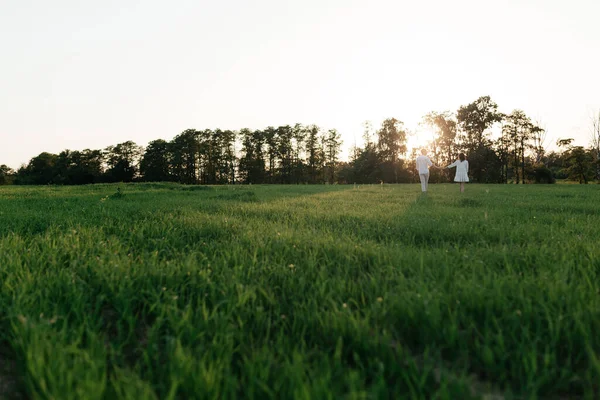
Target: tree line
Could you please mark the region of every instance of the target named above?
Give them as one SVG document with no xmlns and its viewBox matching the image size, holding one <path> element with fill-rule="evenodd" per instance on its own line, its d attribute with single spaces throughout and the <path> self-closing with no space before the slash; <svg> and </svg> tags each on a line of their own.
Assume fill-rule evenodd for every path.
<svg viewBox="0 0 600 400">
<path fill-rule="evenodd" d="M 365 122 L 362 147 L 351 147 L 348 161 L 339 160 L 342 143 L 341 136 L 336 129 L 324 129 L 316 125 L 295 124 L 256 130 L 187 129 L 169 141 L 158 139 L 150 142 L 145 148 L 129 140 L 100 150 L 63 151 L 58 154 L 43 152 L 15 171 L 4 165 L 0 165 L 0 184 L 40 185 L 51 184 L 77 185 L 107 182 L 166 181 L 188 184 L 242 184 L 406 183 L 419 181 L 415 169 L 416 148 L 409 155 L 407 144 L 411 132 L 397 118 L 388 118 L 376 129 Z M 500 112 L 496 103 L 488 96 L 482 96 L 471 103 L 460 107 L 456 112 L 431 112 L 424 116 L 420 125 L 432 134 L 426 145 L 433 160 L 439 165 L 449 165 L 462 151 L 470 161 L 470 175 L 473 182 L 490 183 L 553 183 L 557 179 L 572 179 L 583 183 L 600 178 L 600 114 L 592 120 L 592 147 L 573 146 L 570 137 L 557 141 L 560 151 L 545 151 L 546 131 L 520 109 L 507 114 Z M 452 178 L 449 174 L 433 170 L 431 181 L 444 183 Z"/>
</svg>

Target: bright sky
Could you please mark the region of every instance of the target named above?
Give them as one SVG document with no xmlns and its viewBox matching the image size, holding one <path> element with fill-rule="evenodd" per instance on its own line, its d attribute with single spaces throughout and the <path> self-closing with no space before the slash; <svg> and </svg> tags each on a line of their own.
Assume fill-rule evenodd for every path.
<svg viewBox="0 0 600 400">
<path fill-rule="evenodd" d="M 371 120 L 376 127 L 385 117 L 397 117 L 413 130 L 428 111 L 454 110 L 482 95 L 490 95 L 506 113 L 518 107 L 547 127 L 549 144 L 560 137 L 575 137 L 578 144 L 588 145 L 591 113 L 600 108 L 600 1 L 596 0 L 260 0 L 107 0 L 101 1 L 61 0 L 0 0 L 0 140 L 0 163 L 16 168 L 42 151 L 59 152 L 64 149 L 102 148 L 131 139 L 142 145 L 159 138 L 169 140 L 186 128 L 252 129 L 301 122 L 340 130 L 345 150 L 361 137 L 363 121 Z"/>
</svg>

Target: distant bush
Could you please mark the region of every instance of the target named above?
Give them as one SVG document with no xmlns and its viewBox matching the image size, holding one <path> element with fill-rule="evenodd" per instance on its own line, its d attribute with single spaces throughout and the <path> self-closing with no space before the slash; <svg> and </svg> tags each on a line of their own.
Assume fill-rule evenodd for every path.
<svg viewBox="0 0 600 400">
<path fill-rule="evenodd" d="M 546 167 L 544 166 L 538 166 L 533 169 L 534 175 L 534 181 L 535 183 L 544 184 L 552 184 L 556 183 L 556 180 L 552 171 Z"/>
</svg>

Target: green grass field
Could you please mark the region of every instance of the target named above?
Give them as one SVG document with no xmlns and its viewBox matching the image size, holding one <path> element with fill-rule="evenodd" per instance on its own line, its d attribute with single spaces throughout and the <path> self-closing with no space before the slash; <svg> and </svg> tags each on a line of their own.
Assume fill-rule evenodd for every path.
<svg viewBox="0 0 600 400">
<path fill-rule="evenodd" d="M 428 197 L 421 197 L 419 185 L 186 187 L 173 184 L 137 184 L 120 186 L 104 185 L 80 187 L 0 187 L 0 398 L 59 399 L 323 399 L 436 398 L 440 399 L 599 398 L 600 392 L 600 185 L 470 185 L 462 196 L 455 185 L 431 185 Z"/>
</svg>

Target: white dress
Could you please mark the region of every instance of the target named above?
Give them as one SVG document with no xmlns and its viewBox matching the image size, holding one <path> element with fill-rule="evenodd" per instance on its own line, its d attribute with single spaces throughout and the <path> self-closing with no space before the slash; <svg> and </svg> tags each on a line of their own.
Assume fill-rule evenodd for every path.
<svg viewBox="0 0 600 400">
<path fill-rule="evenodd" d="M 468 169 L 469 165 L 467 160 L 462 161 L 458 160 L 452 164 L 447 167 L 448 168 L 456 167 L 456 174 L 454 180 L 456 182 L 469 182 L 468 173 Z"/>
</svg>

